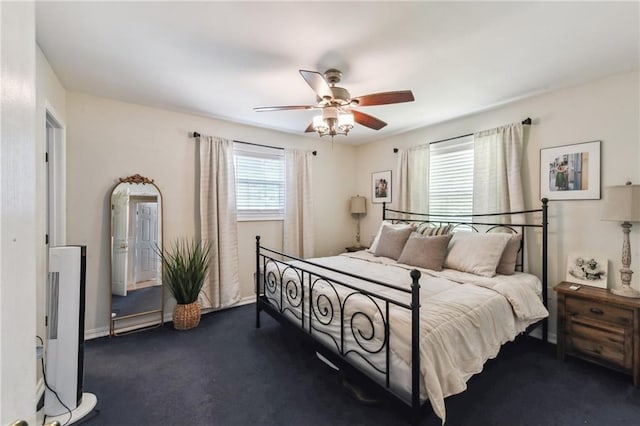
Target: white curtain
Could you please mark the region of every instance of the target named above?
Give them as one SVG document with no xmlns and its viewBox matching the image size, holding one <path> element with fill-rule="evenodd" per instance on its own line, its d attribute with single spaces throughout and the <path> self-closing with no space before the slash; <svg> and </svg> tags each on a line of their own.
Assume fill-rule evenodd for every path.
<svg viewBox="0 0 640 426">
<path fill-rule="evenodd" d="M 210 242 L 211 247 L 208 276 L 199 298 L 202 308 L 219 308 L 231 305 L 238 302 L 240 295 L 237 223 L 237 218 L 235 188 L 235 176 L 232 141 L 217 137 L 201 137 L 199 141 L 200 147 L 200 208 L 201 240 Z"/>
<path fill-rule="evenodd" d="M 428 213 L 428 199 L 429 193 L 428 189 L 429 165 L 429 144 L 407 149 L 399 149 L 398 155 L 397 174 L 397 183 L 396 187 L 397 195 L 397 205 L 399 210 L 421 213 Z"/>
<path fill-rule="evenodd" d="M 314 257 L 314 234 L 313 211 L 312 182 L 312 153 L 296 150 L 285 149 L 285 210 L 283 228 L 283 251 L 288 254 L 303 258 Z"/>
<path fill-rule="evenodd" d="M 490 213 L 519 211 L 524 210 L 524 200 L 521 175 L 523 146 L 523 124 L 515 123 L 493 129 L 479 132 L 474 134 L 474 176 L 473 213 Z M 523 217 L 513 216 L 510 222 L 505 219 L 505 223 L 522 223 Z"/>
</svg>

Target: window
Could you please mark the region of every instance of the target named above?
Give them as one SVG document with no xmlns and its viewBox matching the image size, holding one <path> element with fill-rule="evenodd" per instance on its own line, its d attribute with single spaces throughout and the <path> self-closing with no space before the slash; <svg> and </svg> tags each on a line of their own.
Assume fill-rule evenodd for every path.
<svg viewBox="0 0 640 426">
<path fill-rule="evenodd" d="M 461 221 L 469 221 L 473 210 L 473 180 L 474 158 L 474 143 L 473 136 L 467 136 L 448 141 L 435 143 L 430 145 L 429 188 L 429 214 L 434 215 L 442 214 L 457 216 L 452 220 Z"/>
<path fill-rule="evenodd" d="M 234 159 L 236 174 L 236 200 L 238 216 L 238 220 L 282 220 L 284 212 L 285 186 L 284 161 L 284 151 L 280 149 L 261 147 L 244 144 L 234 143 Z"/>
</svg>

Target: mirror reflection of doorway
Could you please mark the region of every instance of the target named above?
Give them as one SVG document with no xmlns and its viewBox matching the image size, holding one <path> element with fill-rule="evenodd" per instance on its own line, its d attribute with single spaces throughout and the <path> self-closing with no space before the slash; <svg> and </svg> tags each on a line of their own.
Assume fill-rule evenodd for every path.
<svg viewBox="0 0 640 426">
<path fill-rule="evenodd" d="M 158 284 L 159 262 L 155 249 L 158 244 L 158 211 L 157 196 L 130 196 L 129 236 L 130 240 L 128 246 L 135 248 L 129 252 L 127 291 L 135 290 L 150 287 Z"/>
</svg>

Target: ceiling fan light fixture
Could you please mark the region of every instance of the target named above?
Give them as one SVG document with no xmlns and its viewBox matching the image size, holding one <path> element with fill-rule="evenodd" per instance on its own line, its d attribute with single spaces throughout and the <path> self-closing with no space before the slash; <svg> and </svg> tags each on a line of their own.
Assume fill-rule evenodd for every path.
<svg viewBox="0 0 640 426">
<path fill-rule="evenodd" d="M 322 115 L 318 115 L 313 117 L 313 129 L 322 135 L 322 133 L 328 132 L 329 128 Z"/>
<path fill-rule="evenodd" d="M 340 135 L 347 135 L 350 130 L 354 127 L 354 117 L 351 112 L 343 113 L 339 112 L 337 108 L 333 107 L 327 107 L 323 109 L 322 115 L 318 115 L 313 118 L 313 128 L 321 137 L 327 135 L 331 136 Z"/>
<path fill-rule="evenodd" d="M 346 135 L 354 126 L 354 118 L 353 113 L 347 112 L 349 113 L 343 113 L 339 115 L 338 122 L 338 129 Z"/>
</svg>

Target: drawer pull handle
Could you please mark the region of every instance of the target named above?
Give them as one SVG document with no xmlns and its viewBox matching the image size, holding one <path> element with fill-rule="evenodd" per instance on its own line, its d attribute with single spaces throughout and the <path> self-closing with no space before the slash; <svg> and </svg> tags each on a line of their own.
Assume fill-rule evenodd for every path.
<svg viewBox="0 0 640 426">
<path fill-rule="evenodd" d="M 604 314 L 603 313 L 603 311 L 601 309 L 593 307 L 594 308 L 590 308 L 590 311 L 595 314 L 600 315 Z"/>
</svg>

